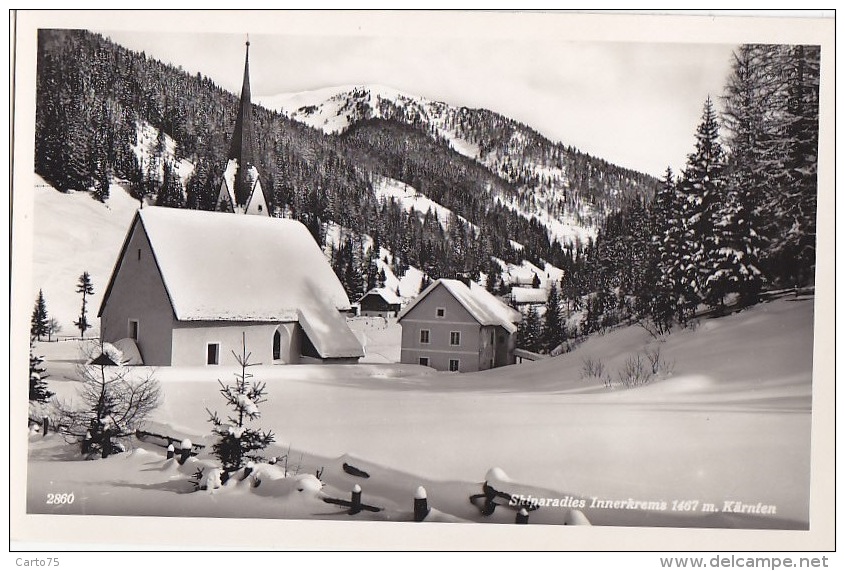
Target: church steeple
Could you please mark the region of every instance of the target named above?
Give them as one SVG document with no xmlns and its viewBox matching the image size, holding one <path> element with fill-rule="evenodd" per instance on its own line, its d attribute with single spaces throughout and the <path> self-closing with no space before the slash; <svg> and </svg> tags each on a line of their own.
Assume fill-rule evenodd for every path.
<svg viewBox="0 0 845 571">
<path fill-rule="evenodd" d="M 253 120 L 249 76 L 249 42 L 247 40 L 243 82 L 237 117 L 228 155 L 228 161 L 217 204 L 218 210 L 251 214 L 268 214 L 266 203 L 260 183 L 257 168 L 255 167 L 253 146 L 255 133 Z"/>
</svg>

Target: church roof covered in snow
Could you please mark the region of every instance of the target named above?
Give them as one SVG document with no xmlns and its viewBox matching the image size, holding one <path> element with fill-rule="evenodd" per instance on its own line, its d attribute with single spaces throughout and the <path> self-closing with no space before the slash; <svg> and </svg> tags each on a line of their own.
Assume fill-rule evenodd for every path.
<svg viewBox="0 0 845 571">
<path fill-rule="evenodd" d="M 294 220 L 147 206 L 138 212 L 125 242 L 140 223 L 147 235 L 176 319 L 183 321 L 299 321 L 322 356 L 337 357 L 364 355 L 361 347 L 338 311 L 351 307 L 347 295 L 319 247 L 305 226 Z M 107 303 L 117 270 L 104 296 L 100 314 Z"/>
<path fill-rule="evenodd" d="M 399 321 L 406 315 L 422 300 L 432 291 L 439 286 L 445 287 L 451 294 L 470 314 L 480 325 L 498 325 L 513 333 L 517 330 L 517 325 L 521 320 L 520 312 L 508 306 L 481 286 L 473 282 L 468 286 L 462 280 L 441 278 L 433 282 L 410 303 L 398 316 Z"/>
</svg>

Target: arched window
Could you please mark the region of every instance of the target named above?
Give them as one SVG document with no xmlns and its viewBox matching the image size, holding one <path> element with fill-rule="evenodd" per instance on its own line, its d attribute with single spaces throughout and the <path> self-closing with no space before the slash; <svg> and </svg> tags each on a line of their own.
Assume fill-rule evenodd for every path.
<svg viewBox="0 0 845 571">
<path fill-rule="evenodd" d="M 278 329 L 274 331 L 273 342 L 273 359 L 278 361 L 281 357 L 281 336 Z"/>
</svg>

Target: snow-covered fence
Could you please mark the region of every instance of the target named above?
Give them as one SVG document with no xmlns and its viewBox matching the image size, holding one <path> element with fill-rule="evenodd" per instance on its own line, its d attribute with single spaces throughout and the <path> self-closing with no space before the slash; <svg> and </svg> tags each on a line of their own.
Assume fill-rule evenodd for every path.
<svg viewBox="0 0 845 571">
<path fill-rule="evenodd" d="M 518 348 L 514 350 L 514 354 L 517 363 L 521 363 L 524 361 L 538 361 L 546 358 L 549 356 L 541 354 Z"/>
<path fill-rule="evenodd" d="M 190 443 L 190 440 L 179 437 L 174 437 L 164 434 L 159 434 L 139 429 L 137 429 L 135 433 L 136 438 L 141 441 L 165 448 L 169 448 L 171 446 L 178 447 L 180 454 L 182 454 L 183 447 L 182 444 L 185 440 L 190 446 L 189 451 L 191 455 L 196 455 L 206 447 L 202 444 Z"/>
<path fill-rule="evenodd" d="M 61 427 L 58 423 L 54 423 L 48 416 L 44 416 L 39 419 L 37 419 L 31 416 L 28 416 L 28 424 L 31 426 L 36 425 L 41 426 L 42 433 L 42 437 L 47 435 L 51 427 L 54 432 L 60 432 Z"/>
<path fill-rule="evenodd" d="M 374 512 L 378 512 L 382 511 L 382 508 L 363 503 L 362 498 L 362 488 L 356 483 L 352 490 L 350 500 L 328 497 L 323 498 L 324 502 L 349 508 L 347 512 L 350 515 L 354 515 L 364 510 Z"/>
</svg>

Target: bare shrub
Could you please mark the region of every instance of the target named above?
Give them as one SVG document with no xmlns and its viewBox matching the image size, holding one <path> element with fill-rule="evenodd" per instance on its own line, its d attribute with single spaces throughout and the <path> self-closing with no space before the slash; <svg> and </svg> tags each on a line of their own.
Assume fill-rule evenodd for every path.
<svg viewBox="0 0 845 571">
<path fill-rule="evenodd" d="M 670 332 L 670 326 L 659 321 L 657 321 L 652 318 L 647 318 L 643 317 L 636 320 L 636 324 L 647 332 L 654 339 L 661 342 L 665 341 L 665 335 Z"/>
<path fill-rule="evenodd" d="M 635 355 L 630 355 L 626 360 L 622 370 L 618 371 L 617 375 L 621 384 L 626 387 L 635 387 L 645 385 L 651 380 L 653 376 L 647 363 L 639 353 Z"/>
<path fill-rule="evenodd" d="M 594 359 L 591 357 L 585 357 L 582 362 L 582 371 L 581 378 L 597 378 L 601 379 L 606 373 L 606 368 L 603 361 L 599 359 Z"/>
<path fill-rule="evenodd" d="M 652 347 L 646 348 L 645 353 L 647 359 L 650 366 L 651 373 L 655 376 L 659 375 L 665 378 L 673 375 L 675 362 L 673 361 L 668 361 L 661 356 L 661 348 L 659 345 Z"/>
<path fill-rule="evenodd" d="M 645 353 L 647 359 L 650 365 L 652 374 L 655 375 L 659 372 L 660 362 L 660 353 L 661 351 L 659 346 L 654 346 L 656 347 L 646 348 Z"/>
</svg>

